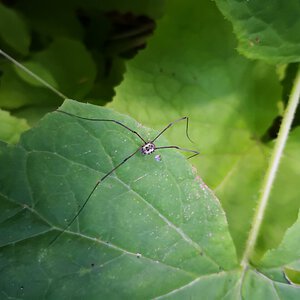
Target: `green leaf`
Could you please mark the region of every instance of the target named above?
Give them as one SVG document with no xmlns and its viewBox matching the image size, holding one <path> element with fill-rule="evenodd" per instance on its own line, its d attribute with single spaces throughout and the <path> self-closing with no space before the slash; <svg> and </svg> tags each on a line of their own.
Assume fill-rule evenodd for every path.
<svg viewBox="0 0 300 300">
<path fill-rule="evenodd" d="M 284 272 L 287 279 L 292 283 L 297 284 L 299 285 L 300 283 L 300 269 L 296 270 L 291 268 L 284 268 Z"/>
<path fill-rule="evenodd" d="M 0 140 L 9 143 L 15 143 L 19 140 L 20 134 L 28 129 L 29 129 L 29 127 L 25 119 L 19 119 L 13 116 L 11 116 L 9 112 L 0 109 Z"/>
<path fill-rule="evenodd" d="M 27 64 L 28 67 L 33 67 L 33 72 L 34 72 L 43 79 L 47 81 L 62 92 L 75 98 L 80 99 L 89 92 L 93 85 L 96 75 L 96 66 L 89 52 L 85 48 L 83 44 L 77 41 L 63 38 L 55 40 L 48 49 L 36 54 Z M 17 73 L 21 76 L 21 78 L 32 84 L 33 80 L 28 74 L 21 70 L 16 68 Z M 40 83 L 35 81 L 35 85 L 44 86 Z"/>
<path fill-rule="evenodd" d="M 33 73 L 38 75 L 38 76 L 44 80 L 49 84 L 58 89 L 58 85 L 50 71 L 38 62 L 34 61 L 28 61 L 30 62 L 25 62 L 21 64 L 26 67 L 28 69 Z M 18 66 L 14 65 L 15 72 L 17 73 L 19 77 L 27 83 L 37 87 L 46 87 L 39 81 L 38 81 L 30 75 L 19 68 Z"/>
<path fill-rule="evenodd" d="M 32 107 L 34 106 L 39 107 L 52 106 L 57 107 L 61 101 L 59 97 L 51 91 L 43 86 L 40 87 L 36 86 L 34 87 L 30 85 L 17 74 L 15 68 L 11 65 L 2 66 L 3 74 L 1 78 L 0 101 L 0 107 L 7 109 L 18 109 L 24 107 Z M 26 78 L 28 78 L 28 74 Z"/>
<path fill-rule="evenodd" d="M 289 285 L 289 284 L 273 281 L 268 278 L 264 275 L 256 270 L 250 270 L 246 272 L 243 286 L 242 295 L 242 299 L 255 299 L 259 300 L 270 299 L 280 299 L 295 300 L 299 299 L 300 292 L 298 287 Z"/>
<path fill-rule="evenodd" d="M 30 36 L 26 25 L 22 19 L 17 12 L 9 8 L 0 3 L 0 37 L 7 45 L 23 55 L 27 54 L 28 52 L 30 41 Z"/>
<path fill-rule="evenodd" d="M 260 264 L 263 267 L 275 267 L 282 266 L 299 261 L 300 255 L 300 213 L 297 220 L 293 226 L 287 230 L 283 239 L 278 248 L 270 250 L 266 253 L 262 260 Z M 298 265 L 298 270 L 300 270 L 299 267 Z"/>
<path fill-rule="evenodd" d="M 300 38 L 299 34 L 300 28 L 300 2 L 297 0 L 283 1 L 285 0 L 269 0 L 265 1 L 255 0 L 242 1 L 238 0 L 215 0 L 218 6 L 227 19 L 231 22 L 235 33 L 238 39 L 238 51 L 249 58 L 256 59 L 261 59 L 271 63 L 288 63 L 300 61 Z"/>
<path fill-rule="evenodd" d="M 288 287 L 290 287 L 285 299 L 299 299 L 299 283 L 300 265 L 299 261 L 300 255 L 300 210 L 299 212 L 298 219 L 286 232 L 280 244 L 277 248 L 267 251 L 259 263 L 259 267 L 264 275 L 278 282 L 293 284 L 297 284 Z M 282 285 L 286 288 L 287 285 Z"/>
<path fill-rule="evenodd" d="M 278 113 L 277 102 L 280 97 L 280 88 L 274 68 L 260 62 L 250 62 L 239 55 L 234 48 L 235 42 L 230 25 L 217 10 L 212 2 L 192 2 L 171 1 L 166 8 L 166 15 L 157 25 L 157 29 L 146 50 L 128 64 L 124 80 L 116 90 L 116 96 L 109 106 L 121 112 L 132 115 L 141 122 L 157 129 L 161 128 L 165 122 L 185 115 L 190 117 L 190 134 L 202 156 L 192 161 L 206 183 L 215 191 L 225 210 L 238 253 L 242 253 L 249 230 L 263 175 L 266 168 L 270 150 L 264 143 L 262 139 Z M 170 130 L 166 134 L 172 144 L 187 147 L 183 124 L 180 133 Z"/>
<path fill-rule="evenodd" d="M 79 217 L 53 245 L 48 245 L 74 216 L 98 180 L 143 144 L 134 134 L 112 122 L 94 122 L 80 119 L 57 112 L 48 115 L 34 128 L 25 133 L 16 147 L 1 145 L 0 165 L 1 224 L 0 239 L 1 246 L 0 260 L 1 278 L 0 289 L 3 295 L 25 299 L 53 298 L 53 299 L 78 297 L 88 299 L 111 298 L 151 298 L 170 293 L 196 280 L 207 291 L 211 290 L 211 285 L 221 283 L 217 290 L 209 293 L 218 294 L 231 289 L 239 277 L 235 272 L 226 272 L 236 266 L 235 252 L 224 214 L 218 201 L 213 194 L 195 173 L 183 155 L 172 149 L 156 150 L 161 156 L 161 161 L 155 160 L 153 155 L 144 156 L 139 152 L 119 168 L 99 185 Z M 104 108 L 67 101 L 60 109 L 83 117 L 113 119 L 120 121 L 138 132 L 148 140 L 157 134 L 127 117 Z M 164 138 L 160 138 L 156 146 L 169 144 Z"/>
</svg>

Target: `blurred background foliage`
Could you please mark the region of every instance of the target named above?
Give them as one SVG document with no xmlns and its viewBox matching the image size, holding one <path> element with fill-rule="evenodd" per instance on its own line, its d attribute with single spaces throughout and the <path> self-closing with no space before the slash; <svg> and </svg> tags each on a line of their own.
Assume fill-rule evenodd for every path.
<svg viewBox="0 0 300 300">
<path fill-rule="evenodd" d="M 147 39 L 153 32 L 155 28 L 155 20 L 162 16 L 164 5 L 163 1 L 66 1 L 13 1 L 8 0 L 0 2 L 0 48 L 35 73 L 69 98 L 101 105 L 111 101 L 114 95 L 114 87 L 121 82 L 125 69 L 125 61 L 134 57 L 138 51 L 146 46 Z M 16 117 L 26 119 L 29 125 L 33 125 L 42 116 L 47 112 L 51 111 L 61 104 L 63 100 L 51 91 L 24 72 L 19 69 L 4 57 L 0 56 L 0 108 L 8 111 Z M 11 116 L 12 119 L 6 129 L 2 128 L 1 138 L 8 141 L 17 141 L 10 138 L 10 132 L 22 131 L 28 128 L 24 120 L 19 121 Z M 8 113 L 5 118 L 1 118 L 1 124 L 7 124 Z"/>
</svg>

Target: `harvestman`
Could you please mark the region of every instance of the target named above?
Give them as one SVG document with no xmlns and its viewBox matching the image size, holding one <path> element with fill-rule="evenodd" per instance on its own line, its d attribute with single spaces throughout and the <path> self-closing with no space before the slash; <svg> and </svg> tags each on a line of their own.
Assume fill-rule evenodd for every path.
<svg viewBox="0 0 300 300">
<path fill-rule="evenodd" d="M 67 115 L 73 117 L 89 121 L 104 122 L 111 122 L 123 127 L 131 132 L 137 136 L 141 140 L 143 144 L 136 150 L 131 154 L 124 159 L 111 170 L 98 180 L 86 199 L 83 204 L 71 220 L 67 225 L 50 243 L 50 245 L 54 243 L 73 223 L 77 218 L 87 204 L 89 200 L 97 188 L 100 184 L 102 182 L 110 175 L 132 157 L 140 151 L 143 155 L 149 155 L 153 153 L 159 149 L 177 149 L 179 150 L 194 153 L 187 158 L 189 159 L 199 154 L 199 152 L 194 150 L 187 149 L 176 146 L 164 146 L 156 147 L 154 143 L 166 130 L 179 121 L 186 120 L 186 135 L 188 139 L 192 142 L 189 136 L 188 131 L 188 117 L 183 117 L 174 121 L 169 124 L 155 136 L 155 138 L 147 142 L 139 133 L 120 122 L 116 120 L 110 119 L 100 119 L 88 118 L 79 116 L 60 110 L 56 110 L 56 112 L 62 113 Z"/>
</svg>

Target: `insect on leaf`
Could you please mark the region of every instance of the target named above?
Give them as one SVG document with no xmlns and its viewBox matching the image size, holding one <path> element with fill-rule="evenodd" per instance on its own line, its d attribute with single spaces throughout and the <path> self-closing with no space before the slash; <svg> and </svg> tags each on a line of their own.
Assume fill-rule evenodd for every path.
<svg viewBox="0 0 300 300">
<path fill-rule="evenodd" d="M 28 299 L 36 299 L 47 293 L 46 298 L 60 298 L 62 289 L 65 297 L 71 297 L 75 294 L 80 298 L 96 299 L 108 297 L 130 298 L 134 295 L 144 298 L 156 297 L 170 292 L 197 279 L 201 281 L 207 275 L 221 283 L 220 288 L 235 277 L 234 273 L 227 274 L 224 270 L 230 269 L 236 265 L 235 250 L 229 234 L 225 217 L 218 201 L 193 170 L 188 160 L 175 149 L 160 150 L 160 160 L 155 159 L 155 155 L 143 155 L 139 152 L 99 185 L 86 207 L 72 225 L 49 247 L 50 242 L 66 225 L 74 215 L 97 181 L 101 177 L 141 145 L 141 141 L 129 131 L 113 123 L 101 122 L 90 122 L 55 112 L 45 117 L 37 126 L 26 133 L 16 147 L 1 146 L 1 162 L 3 168 L 0 176 L 2 223 L 0 239 L 1 245 L 2 290 L 6 295 Z M 158 133 L 145 128 L 130 118 L 107 109 L 68 100 L 60 109 L 83 117 L 114 119 L 120 121 L 150 140 Z M 156 144 L 167 145 L 167 141 L 161 136 Z"/>
</svg>

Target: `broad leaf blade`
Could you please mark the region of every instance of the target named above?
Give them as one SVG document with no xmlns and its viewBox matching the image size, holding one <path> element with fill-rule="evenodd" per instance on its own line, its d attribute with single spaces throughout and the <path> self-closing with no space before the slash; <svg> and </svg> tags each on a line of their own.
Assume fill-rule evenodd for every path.
<svg viewBox="0 0 300 300">
<path fill-rule="evenodd" d="M 234 248 L 228 230 L 224 214 L 215 196 L 193 172 L 189 164 L 183 156 L 174 150 L 161 150 L 162 161 L 156 161 L 153 156 L 144 156 L 139 152 L 99 186 L 88 204 L 74 224 L 49 248 L 49 243 L 74 215 L 97 181 L 127 156 L 141 146 L 140 140 L 120 126 L 106 122 L 88 122 L 56 112 L 43 119 L 37 127 L 24 134 L 17 148 L 2 148 L 1 163 L 4 167 L 0 180 L 2 212 L 1 249 L 2 278 L 1 289 L 6 295 L 28 299 L 47 297 L 55 299 L 75 295 L 91 299 L 125 297 L 151 298 L 166 294 L 201 277 L 231 269 L 236 265 Z M 86 117 L 115 119 L 140 132 L 146 139 L 155 136 L 154 132 L 143 127 L 131 119 L 109 110 L 68 101 L 61 109 Z M 167 140 L 161 139 L 156 145 L 164 145 Z M 35 276 L 32 282 L 31 273 Z"/>
</svg>

